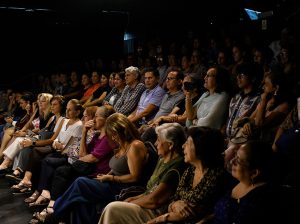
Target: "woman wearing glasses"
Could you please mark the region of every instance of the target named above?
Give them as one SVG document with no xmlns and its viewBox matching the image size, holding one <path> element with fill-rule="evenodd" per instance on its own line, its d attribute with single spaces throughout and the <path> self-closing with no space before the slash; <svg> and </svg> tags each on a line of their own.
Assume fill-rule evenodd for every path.
<svg viewBox="0 0 300 224">
<path fill-rule="evenodd" d="M 278 223 L 279 220 L 277 215 L 283 213 L 277 210 L 280 209 L 279 196 L 274 187 L 270 183 L 272 175 L 273 153 L 270 145 L 260 141 L 248 141 L 247 143 L 242 145 L 238 150 L 235 157 L 231 160 L 232 166 L 232 176 L 240 182 L 229 192 L 216 203 L 214 211 L 214 223 Z"/>
<path fill-rule="evenodd" d="M 230 77 L 228 71 L 223 68 L 217 66 L 213 66 L 208 70 L 206 75 L 204 79 L 204 87 L 207 91 L 203 93 L 199 100 L 194 104 L 192 102 L 192 97 L 190 93 L 186 93 L 186 101 L 185 103 L 187 119 L 186 124 L 187 128 L 193 124 L 199 126 L 205 126 L 213 128 L 220 129 L 225 121 L 226 113 L 228 109 L 229 97 L 228 91 L 230 84 Z"/>
</svg>

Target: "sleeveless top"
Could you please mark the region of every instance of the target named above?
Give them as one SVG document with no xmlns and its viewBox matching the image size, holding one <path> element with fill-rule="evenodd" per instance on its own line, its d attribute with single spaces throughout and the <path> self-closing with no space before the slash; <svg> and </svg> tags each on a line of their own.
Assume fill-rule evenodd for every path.
<svg viewBox="0 0 300 224">
<path fill-rule="evenodd" d="M 113 156 L 112 157 L 109 162 L 109 166 L 111 169 L 114 175 L 119 176 L 125 175 L 130 173 L 127 160 L 127 155 L 128 149 L 125 154 L 119 157 Z"/>
</svg>

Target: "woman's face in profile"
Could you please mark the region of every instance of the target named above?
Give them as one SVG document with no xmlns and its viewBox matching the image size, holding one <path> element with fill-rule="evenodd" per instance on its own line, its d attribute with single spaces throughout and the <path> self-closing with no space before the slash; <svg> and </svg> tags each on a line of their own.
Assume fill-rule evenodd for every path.
<svg viewBox="0 0 300 224">
<path fill-rule="evenodd" d="M 189 136 L 183 146 L 184 152 L 184 161 L 187 163 L 191 163 L 191 162 L 196 160 L 197 159 L 195 149 L 195 147 L 192 137 Z"/>
<path fill-rule="evenodd" d="M 170 154 L 171 150 L 171 148 L 170 150 L 171 144 L 169 142 L 163 141 L 160 137 L 159 135 L 155 144 L 157 148 L 157 150 L 158 156 L 165 157 L 169 154 Z"/>
<path fill-rule="evenodd" d="M 245 149 L 246 145 L 242 145 L 237 152 L 235 157 L 231 160 L 232 166 L 232 176 L 240 181 L 247 180 L 249 180 L 250 176 L 250 173 L 248 167 L 249 167 L 249 163 L 248 165 Z"/>
</svg>

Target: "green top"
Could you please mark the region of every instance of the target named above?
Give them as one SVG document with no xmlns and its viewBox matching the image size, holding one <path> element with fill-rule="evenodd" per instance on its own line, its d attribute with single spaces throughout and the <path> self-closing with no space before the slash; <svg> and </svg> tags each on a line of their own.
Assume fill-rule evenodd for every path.
<svg viewBox="0 0 300 224">
<path fill-rule="evenodd" d="M 160 183 L 164 183 L 171 187 L 170 191 L 171 190 L 175 191 L 178 185 L 180 179 L 185 167 L 185 165 L 183 157 L 179 156 L 173 160 L 168 161 L 170 162 L 164 163 L 163 159 L 160 159 L 157 164 L 155 169 L 150 179 L 147 184 L 147 189 L 145 193 L 146 194 L 153 192 Z"/>
</svg>

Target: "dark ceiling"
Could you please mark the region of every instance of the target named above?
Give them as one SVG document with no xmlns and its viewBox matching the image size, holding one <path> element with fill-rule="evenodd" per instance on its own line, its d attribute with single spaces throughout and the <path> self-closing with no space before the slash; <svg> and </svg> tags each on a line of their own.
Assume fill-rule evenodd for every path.
<svg viewBox="0 0 300 224">
<path fill-rule="evenodd" d="M 210 0 L 206 2 L 193 0 L 178 1 L 174 0 L 0 0 L 0 7 L 1 51 L 0 70 L 1 76 L 0 85 L 11 80 L 15 76 L 20 77 L 32 71 L 51 67 L 58 63 L 68 60 L 84 60 L 88 57 L 92 58 L 101 55 L 114 55 L 118 52 L 122 52 L 122 35 L 125 30 L 148 33 L 155 32 L 160 34 L 164 32 L 181 34 L 188 30 L 206 31 L 206 26 L 213 24 L 220 28 L 225 24 L 236 23 L 249 20 L 243 11 L 244 7 L 250 8 L 261 11 L 273 10 L 275 16 L 286 20 L 299 14 L 299 1 L 295 0 Z"/>
<path fill-rule="evenodd" d="M 195 21 L 202 23 L 219 22 L 225 22 L 238 21 L 243 15 L 243 8 L 248 7 L 265 11 L 274 9 L 279 2 L 292 1 L 290 0 L 232 0 L 228 1 L 210 0 L 206 2 L 193 0 L 176 1 L 164 0 L 25 0 L 2 0 L 0 4 L 0 15 L 10 18 L 10 22 L 21 23 L 30 22 L 30 24 L 39 24 L 43 23 L 48 25 L 61 24 L 77 25 L 98 24 L 105 25 L 107 21 L 114 20 L 125 23 L 135 27 L 141 24 L 158 24 L 166 25 L 174 23 L 195 24 Z"/>
</svg>

